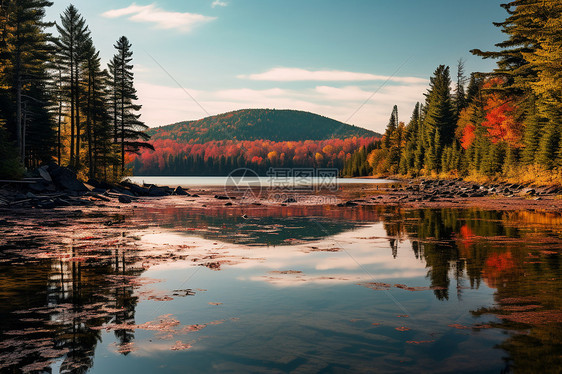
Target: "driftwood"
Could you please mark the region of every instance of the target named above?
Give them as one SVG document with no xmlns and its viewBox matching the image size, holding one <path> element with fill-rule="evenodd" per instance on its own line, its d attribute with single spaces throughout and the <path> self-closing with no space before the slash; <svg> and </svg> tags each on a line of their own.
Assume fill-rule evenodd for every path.
<svg viewBox="0 0 562 374">
<path fill-rule="evenodd" d="M 6 183 L 23 184 L 36 184 L 37 182 L 37 180 L 33 179 L 35 180 L 0 180 L 0 183 Z"/>
</svg>

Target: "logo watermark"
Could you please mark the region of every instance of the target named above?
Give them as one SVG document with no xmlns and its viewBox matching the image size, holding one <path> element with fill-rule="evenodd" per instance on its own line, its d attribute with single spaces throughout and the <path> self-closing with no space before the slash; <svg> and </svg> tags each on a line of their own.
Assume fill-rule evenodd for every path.
<svg viewBox="0 0 562 374">
<path fill-rule="evenodd" d="M 272 168 L 268 169 L 265 177 L 260 177 L 258 173 L 248 168 L 235 169 L 228 175 L 225 186 L 225 194 L 233 199 L 238 198 L 250 202 L 255 202 L 285 204 L 294 203 L 319 204 L 334 204 L 338 199 L 326 193 L 339 191 L 338 180 L 339 170 L 335 168 Z"/>
</svg>

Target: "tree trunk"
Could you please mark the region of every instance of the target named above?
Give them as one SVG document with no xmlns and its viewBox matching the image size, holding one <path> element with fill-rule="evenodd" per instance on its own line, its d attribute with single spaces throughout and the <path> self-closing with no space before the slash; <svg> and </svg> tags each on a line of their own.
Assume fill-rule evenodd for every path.
<svg viewBox="0 0 562 374">
<path fill-rule="evenodd" d="M 24 158 L 25 152 L 23 142 L 22 119 L 22 89 L 21 76 L 19 72 L 17 67 L 16 69 L 17 78 L 16 87 L 16 123 L 17 141 L 17 145 L 19 154 L 19 158 L 22 163 L 24 162 Z"/>
<path fill-rule="evenodd" d="M 57 139 L 57 155 L 59 166 L 61 163 L 61 150 L 62 146 L 61 141 L 61 137 L 62 115 L 62 108 L 63 104 L 62 91 L 62 71 L 63 70 L 59 69 L 59 105 L 58 118 Z"/>
<path fill-rule="evenodd" d="M 79 75 L 79 65 L 76 61 L 75 86 L 76 84 L 75 90 L 76 100 L 75 111 L 76 119 L 75 124 L 76 122 L 76 161 L 75 159 L 76 166 L 77 171 L 80 167 L 81 134 L 80 111 L 80 98 Z"/>
<path fill-rule="evenodd" d="M 71 118 L 71 123 L 70 146 L 70 158 L 69 165 L 74 168 L 74 157 L 75 149 L 74 145 L 75 137 L 75 101 L 74 78 L 74 55 L 73 46 L 71 42 L 70 51 L 70 96 L 71 112 L 70 110 Z"/>
<path fill-rule="evenodd" d="M 92 111 L 91 105 L 92 83 L 92 75 L 90 71 L 89 76 L 87 100 L 87 116 L 86 123 L 87 129 L 86 127 L 88 142 L 88 155 L 89 173 L 89 177 L 93 180 L 93 174 L 94 168 L 93 164 L 92 147 L 92 130 L 91 121 L 92 117 L 91 113 Z"/>
</svg>

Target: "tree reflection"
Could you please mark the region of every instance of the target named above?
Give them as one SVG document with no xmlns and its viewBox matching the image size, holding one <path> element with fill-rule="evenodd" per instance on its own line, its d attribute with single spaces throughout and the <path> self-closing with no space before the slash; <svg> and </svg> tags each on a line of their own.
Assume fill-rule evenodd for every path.
<svg viewBox="0 0 562 374">
<path fill-rule="evenodd" d="M 96 250 L 97 261 L 86 261 L 82 256 L 92 251 L 91 246 L 86 246 L 73 240 L 68 246 L 59 249 L 56 258 L 20 263 L 15 259 L 0 266 L 2 290 L 0 294 L 0 327 L 4 337 L 0 344 L 0 359 L 3 369 L 13 372 L 25 372 L 43 369 L 50 366 L 54 360 L 62 359 L 61 372 L 85 373 L 92 367 L 95 349 L 101 338 L 101 331 L 93 328 L 109 322 L 124 323 L 134 323 L 134 313 L 138 298 L 133 296 L 134 288 L 125 277 L 141 275 L 142 268 L 135 268 L 135 257 L 128 253 L 128 249 L 118 246 Z M 133 331 L 123 329 L 114 331 L 121 344 L 130 343 L 134 337 Z"/>
<path fill-rule="evenodd" d="M 484 284 L 495 289 L 496 306 L 473 311 L 474 315 L 489 314 L 497 315 L 502 321 L 494 326 L 510 332 L 500 347 L 509 353 L 510 366 L 522 372 L 545 372 L 560 365 L 562 327 L 562 286 L 560 280 L 560 259 L 562 218 L 560 214 L 533 212 L 499 212 L 476 210 L 435 209 L 409 210 L 392 207 L 363 206 L 340 209 L 314 206 L 310 207 L 269 207 L 192 210 L 170 207 L 145 209 L 134 216 L 140 222 L 155 221 L 173 231 L 199 235 L 209 239 L 252 245 L 290 245 L 289 239 L 309 241 L 318 240 L 376 222 L 382 223 L 387 236 L 391 256 L 400 262 L 401 243 L 410 242 L 414 257 L 425 262 L 428 280 L 437 299 L 444 301 L 456 296 L 460 300 L 466 287 L 477 289 Z M 12 373 L 47 369 L 55 360 L 62 361 L 61 371 L 83 373 L 92 367 L 96 348 L 102 336 L 100 327 L 109 323 L 118 327 L 113 329 L 120 353 L 127 354 L 135 336 L 134 330 L 126 327 L 135 325 L 135 311 L 138 301 L 135 279 L 143 272 L 141 253 L 136 252 L 126 232 L 111 231 L 104 245 L 90 243 L 88 237 L 61 238 L 60 244 L 49 247 L 53 253 L 45 258 L 21 258 L 12 251 L 39 247 L 39 240 L 4 242 L 0 248 L 0 332 L 0 361 L 3 369 Z"/>
</svg>

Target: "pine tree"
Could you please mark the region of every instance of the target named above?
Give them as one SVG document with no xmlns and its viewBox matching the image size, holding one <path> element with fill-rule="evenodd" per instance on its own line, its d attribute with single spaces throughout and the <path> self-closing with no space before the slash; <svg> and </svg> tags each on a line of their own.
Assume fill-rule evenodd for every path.
<svg viewBox="0 0 562 374">
<path fill-rule="evenodd" d="M 12 89 L 10 102 L 15 103 L 15 107 L 7 108 L 7 128 L 15 134 L 20 160 L 29 166 L 39 161 L 48 159 L 51 155 L 50 146 L 52 131 L 52 123 L 48 112 L 49 98 L 46 91 L 47 71 L 46 64 L 50 58 L 51 51 L 48 45 L 49 36 L 44 30 L 52 24 L 44 22 L 45 8 L 51 6 L 52 2 L 44 0 L 9 0 L 2 3 L 3 18 L 4 24 L 2 32 L 2 51 L 4 63 L 4 77 L 8 86 Z M 42 136 L 29 142 L 28 136 L 34 133 L 40 133 Z M 31 149 L 27 149 L 27 143 L 34 145 Z"/>
<path fill-rule="evenodd" d="M 127 38 L 123 35 L 114 46 L 117 51 L 110 64 L 110 68 L 113 102 L 112 102 L 114 126 L 114 136 L 118 141 L 120 145 L 120 154 L 121 174 L 125 169 L 125 154 L 128 152 L 137 153 L 142 148 L 154 149 L 152 145 L 144 142 L 150 138 L 143 130 L 148 127 L 139 119 L 141 115 L 136 113 L 141 109 L 140 105 L 133 103 L 138 99 L 134 85 L 134 76 L 133 72 L 131 44 Z"/>
<path fill-rule="evenodd" d="M 397 129 L 398 125 L 398 110 L 397 105 L 394 105 L 392 113 L 384 135 L 384 146 L 388 149 L 390 149 L 391 143 L 391 137 L 392 137 L 395 130 Z"/>
<path fill-rule="evenodd" d="M 99 54 L 90 39 L 88 51 L 86 55 L 86 67 L 85 72 L 87 75 L 86 79 L 87 83 L 86 96 L 83 102 L 85 103 L 87 140 L 89 175 L 90 178 L 97 178 L 106 179 L 108 166 L 115 164 L 114 154 L 112 144 L 113 135 L 112 131 L 110 118 L 107 106 L 108 96 L 108 74 L 106 70 L 101 71 L 101 60 Z"/>
<path fill-rule="evenodd" d="M 415 156 L 417 144 L 420 140 L 421 110 L 420 103 L 416 103 L 410 121 L 406 127 L 405 126 L 404 135 L 405 148 L 400 161 L 400 174 L 416 174 L 420 171 L 415 169 Z"/>
<path fill-rule="evenodd" d="M 435 71 L 433 76 L 430 80 L 430 87 L 426 96 L 426 115 L 424 123 L 424 132 L 422 137 L 423 145 L 425 151 L 424 164 L 426 171 L 433 171 L 438 172 L 440 169 L 441 151 L 445 145 L 450 145 L 453 141 L 455 129 L 455 121 L 453 109 L 451 102 L 449 68 L 441 64 Z"/>
<path fill-rule="evenodd" d="M 84 61 L 90 37 L 90 33 L 85 21 L 73 5 L 69 5 L 61 16 L 61 21 L 59 26 L 57 23 L 57 29 L 60 35 L 56 42 L 58 55 L 57 57 L 62 66 L 62 78 L 65 84 L 68 95 L 66 98 L 70 105 L 70 157 L 69 166 L 77 168 L 80 166 L 80 139 L 81 135 L 80 118 L 80 87 L 81 65 Z"/>
<path fill-rule="evenodd" d="M 463 109 L 468 105 L 466 95 L 464 90 L 466 82 L 466 77 L 464 71 L 464 60 L 460 59 L 457 66 L 457 78 L 455 90 L 454 95 L 454 100 L 455 116 L 457 119 Z"/>
</svg>

